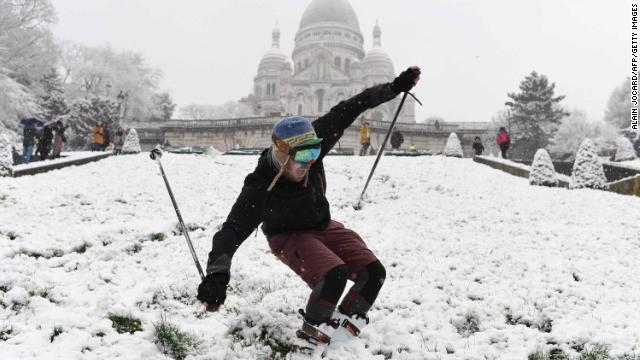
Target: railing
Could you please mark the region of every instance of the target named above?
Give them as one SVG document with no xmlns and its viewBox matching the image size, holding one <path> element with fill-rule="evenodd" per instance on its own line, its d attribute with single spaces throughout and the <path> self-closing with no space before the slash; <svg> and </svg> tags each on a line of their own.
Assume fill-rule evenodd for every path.
<svg viewBox="0 0 640 360">
<path fill-rule="evenodd" d="M 149 124 L 148 123 L 130 124 L 129 125 L 138 129 L 146 129 L 150 130 L 154 129 L 181 128 L 238 128 L 256 126 L 271 126 L 282 116 L 263 116 L 261 117 L 249 117 L 225 119 L 213 120 L 215 119 L 203 120 L 171 120 L 166 122 Z M 437 125 L 431 123 L 427 124 L 423 123 L 410 124 L 406 123 L 396 123 L 395 127 L 400 131 L 404 131 L 418 133 L 444 133 L 486 130 L 488 123 L 475 122 L 473 123 L 462 123 L 444 123 Z M 366 119 L 369 123 L 372 129 L 387 130 L 391 124 L 391 121 L 386 121 Z M 317 116 L 304 116 L 312 121 L 318 118 Z M 358 127 L 359 122 L 355 122 L 354 125 Z"/>
</svg>

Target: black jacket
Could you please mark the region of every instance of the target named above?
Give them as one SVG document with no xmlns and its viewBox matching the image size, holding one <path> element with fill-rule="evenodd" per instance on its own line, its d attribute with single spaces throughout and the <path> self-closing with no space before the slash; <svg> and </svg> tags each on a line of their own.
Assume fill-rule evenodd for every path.
<svg viewBox="0 0 640 360">
<path fill-rule="evenodd" d="M 482 143 L 480 142 L 476 142 L 474 141 L 472 145 L 472 147 L 475 151 L 476 156 L 477 155 L 481 155 L 483 152 L 484 151 L 484 147 Z"/>
<path fill-rule="evenodd" d="M 304 188 L 304 181 L 297 183 L 290 181 L 283 176 L 277 182 L 271 192 L 266 191 L 277 172 L 271 161 L 271 149 L 266 149 L 262 152 L 255 170 L 245 178 L 243 188 L 220 231 L 214 235 L 212 249 L 208 256 L 207 273 L 229 273 L 231 258 L 240 245 L 256 228 L 261 222 L 263 232 L 268 238 L 279 233 L 300 230 L 324 230 L 328 225 L 331 218 L 328 201 L 325 196 L 326 188 L 326 180 L 323 164 L 323 158 L 332 149 L 344 132 L 362 112 L 394 98 L 399 94 L 392 89 L 391 83 L 387 83 L 368 88 L 361 93 L 334 106 L 329 112 L 312 123 L 318 137 L 322 138 L 320 158 L 310 167 L 308 185 Z"/>
</svg>

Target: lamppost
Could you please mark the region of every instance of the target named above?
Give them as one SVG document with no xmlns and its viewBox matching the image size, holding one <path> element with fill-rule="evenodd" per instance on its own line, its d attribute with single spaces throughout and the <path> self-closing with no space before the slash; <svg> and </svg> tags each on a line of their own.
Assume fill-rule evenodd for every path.
<svg viewBox="0 0 640 360">
<path fill-rule="evenodd" d="M 125 118 L 126 113 L 126 108 L 128 100 L 129 95 L 127 91 L 120 90 L 119 94 L 117 96 L 117 101 L 119 112 L 117 121 L 118 121 L 117 127 L 118 126 L 119 128 L 121 120 Z"/>
</svg>

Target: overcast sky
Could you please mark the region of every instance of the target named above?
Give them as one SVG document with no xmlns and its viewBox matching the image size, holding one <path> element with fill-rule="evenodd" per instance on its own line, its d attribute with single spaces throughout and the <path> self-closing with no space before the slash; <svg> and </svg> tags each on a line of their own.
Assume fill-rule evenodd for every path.
<svg viewBox="0 0 640 360">
<path fill-rule="evenodd" d="M 378 18 L 382 31 L 382 46 L 391 55 L 397 73 L 413 63 L 423 67 L 422 81 L 414 91 L 425 105 L 416 109 L 418 122 L 429 116 L 441 116 L 447 121 L 489 121 L 496 112 L 504 108 L 507 93 L 517 91 L 519 82 L 533 70 L 546 75 L 556 84 L 556 94 L 566 95 L 563 105 L 584 110 L 592 121 L 602 119 L 610 93 L 630 74 L 630 0 L 395 0 L 349 0 L 359 18 L 361 31 L 365 38 L 365 50 L 371 49 L 373 25 Z M 236 100 L 250 93 L 260 58 L 271 46 L 271 32 L 277 20 L 281 33 L 281 48 L 290 57 L 301 16 L 310 0 L 88 0 L 51 0 L 58 12 L 59 22 L 53 30 L 58 39 L 78 41 L 90 45 L 109 45 L 120 50 L 130 50 L 142 53 L 150 65 L 164 71 L 162 87 L 170 91 L 179 106 L 194 103 L 220 104 L 229 100 Z"/>
</svg>

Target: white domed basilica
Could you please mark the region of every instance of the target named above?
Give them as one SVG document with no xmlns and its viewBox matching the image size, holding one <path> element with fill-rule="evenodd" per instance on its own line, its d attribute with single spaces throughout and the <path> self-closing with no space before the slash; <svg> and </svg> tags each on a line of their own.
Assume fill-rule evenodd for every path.
<svg viewBox="0 0 640 360">
<path fill-rule="evenodd" d="M 246 99 L 260 115 L 283 115 L 288 114 L 312 117 L 323 115 L 332 107 L 342 100 L 356 94 L 368 87 L 377 84 L 392 81 L 397 74 L 390 56 L 382 48 L 380 25 L 376 23 L 373 32 L 373 46 L 368 52 L 364 51 L 364 40 L 356 14 L 347 0 L 312 0 L 303 14 L 295 39 L 295 46 L 290 60 L 280 49 L 280 30 L 276 27 L 272 33 L 272 45 L 259 62 L 258 71 L 255 77 L 253 94 Z M 391 121 L 399 102 L 399 97 L 363 114 L 364 119 Z M 414 99 L 408 98 L 398 119 L 402 123 L 415 123 Z"/>
</svg>

